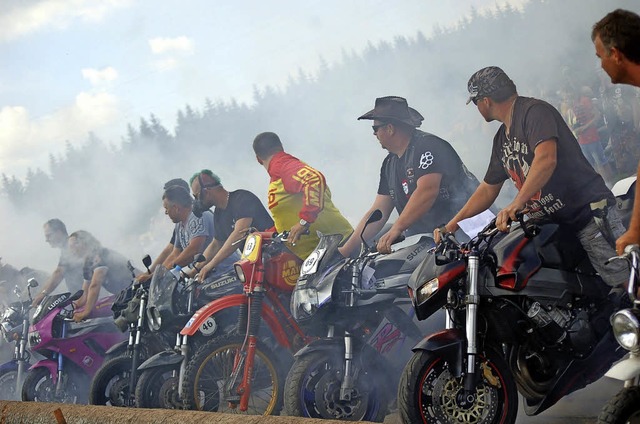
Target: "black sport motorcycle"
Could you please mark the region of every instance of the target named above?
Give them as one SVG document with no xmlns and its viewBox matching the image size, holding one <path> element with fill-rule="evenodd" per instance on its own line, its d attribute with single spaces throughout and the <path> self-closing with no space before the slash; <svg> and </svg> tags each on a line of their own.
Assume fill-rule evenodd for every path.
<svg viewBox="0 0 640 424">
<path fill-rule="evenodd" d="M 172 287 L 177 284 L 176 278 L 163 267 L 158 267 L 152 278 L 144 283 L 133 283 L 119 294 L 112 306 L 115 324 L 122 331 L 129 331 L 128 339 L 112 347 L 107 353 L 108 358 L 97 371 L 92 379 L 89 391 L 89 403 L 93 405 L 124 406 L 135 406 L 134 391 L 138 378 L 137 368 L 141 362 L 145 360 L 153 354 L 170 346 L 172 334 L 150 332 L 146 316 L 150 287 L 164 288 L 172 294 Z M 148 255 L 143 258 L 143 262 L 149 273 L 151 259 Z M 172 302 L 171 295 L 167 301 Z"/>
<path fill-rule="evenodd" d="M 322 235 L 317 247 L 305 261 L 292 297 L 291 310 L 294 317 L 310 335 L 320 337 L 296 353 L 294 363 L 286 379 L 284 397 L 286 414 L 318 418 L 354 420 L 383 421 L 395 394 L 399 373 L 408 357 L 408 347 L 419 340 L 423 334 L 414 319 L 406 289 L 408 278 L 425 256 L 429 248 L 434 245 L 432 237 L 416 236 L 414 240 L 405 240 L 406 246 L 395 245 L 395 251 L 387 255 L 379 254 L 374 246 L 368 247 L 363 239 L 363 248 L 357 258 L 343 258 L 338 251 L 342 235 Z M 382 218 L 378 210 L 368 220 L 367 225 Z"/>
<path fill-rule="evenodd" d="M 398 390 L 398 406 L 401 419 L 406 423 L 514 423 L 518 409 L 518 392 L 523 396 L 526 415 L 540 414 L 564 396 L 600 378 L 623 353 L 615 341 L 608 321 L 614 307 L 608 296 L 609 289 L 595 272 L 575 235 L 555 224 L 543 224 L 521 218 L 512 224 L 509 233 L 499 233 L 493 221 L 468 243 L 460 245 L 450 233 L 414 272 L 408 286 L 418 319 L 426 319 L 442 307 L 447 312 L 447 328 L 424 339 L 413 348 L 414 355 L 404 368 Z"/>
</svg>

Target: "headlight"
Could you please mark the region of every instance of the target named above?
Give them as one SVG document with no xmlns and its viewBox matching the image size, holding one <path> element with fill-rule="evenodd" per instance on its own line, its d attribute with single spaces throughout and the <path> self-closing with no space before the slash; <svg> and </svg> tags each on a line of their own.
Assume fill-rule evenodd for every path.
<svg viewBox="0 0 640 424">
<path fill-rule="evenodd" d="M 156 331 L 160 330 L 162 323 L 162 319 L 160 313 L 157 308 L 153 307 L 149 307 L 147 310 L 147 315 L 149 322 L 149 326 L 152 331 Z"/>
<path fill-rule="evenodd" d="M 240 281 L 240 282 L 245 283 L 246 279 L 245 280 L 245 275 L 241 265 L 239 264 L 234 264 L 234 266 L 237 276 Z"/>
<path fill-rule="evenodd" d="M 429 299 L 439 288 L 439 283 L 438 278 L 434 278 L 421 286 L 416 293 L 416 300 L 418 305 Z"/>
<path fill-rule="evenodd" d="M 636 352 L 640 351 L 640 310 L 625 309 L 615 313 L 612 318 L 611 321 L 614 334 L 618 342 L 624 349 Z"/>
<path fill-rule="evenodd" d="M 40 344 L 42 340 L 39 331 L 31 331 L 33 332 L 29 332 L 28 337 L 29 343 L 31 347 L 34 347 Z"/>
<path fill-rule="evenodd" d="M 301 289 L 296 289 L 293 294 L 291 304 L 291 309 L 294 319 L 301 320 L 311 317 L 317 309 L 318 305 L 318 301 L 317 290 L 314 288 L 303 288 Z"/>
</svg>

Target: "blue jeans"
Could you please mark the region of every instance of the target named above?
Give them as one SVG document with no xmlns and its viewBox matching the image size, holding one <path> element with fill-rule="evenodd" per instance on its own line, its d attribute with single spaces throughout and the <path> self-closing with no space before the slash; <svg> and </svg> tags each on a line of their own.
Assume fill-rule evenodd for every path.
<svg viewBox="0 0 640 424">
<path fill-rule="evenodd" d="M 618 286 L 628 281 L 629 275 L 629 268 L 627 262 L 622 260 L 611 261 L 607 266 L 605 263 L 608 259 L 617 255 L 615 249 L 606 239 L 593 218 L 582 230 L 577 233 L 578 237 L 589 258 L 592 265 L 607 285 L 614 287 Z M 616 240 L 626 231 L 614 206 L 608 209 L 607 219 Z"/>
</svg>

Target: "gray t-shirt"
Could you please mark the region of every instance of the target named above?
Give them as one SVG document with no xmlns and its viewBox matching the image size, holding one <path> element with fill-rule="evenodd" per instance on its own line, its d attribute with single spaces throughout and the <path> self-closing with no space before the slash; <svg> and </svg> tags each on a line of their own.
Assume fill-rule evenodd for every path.
<svg viewBox="0 0 640 424">
<path fill-rule="evenodd" d="M 62 248 L 58 266 L 64 270 L 64 278 L 68 292 L 74 293 L 83 288 L 83 272 L 84 260 L 76 256 L 69 250 L 68 245 Z"/>
<path fill-rule="evenodd" d="M 194 238 L 204 236 L 205 238 L 205 243 L 203 246 L 208 246 L 213 238 L 214 232 L 214 225 L 213 214 L 209 211 L 205 211 L 200 218 L 196 217 L 192 211 L 186 223 L 180 222 L 175 224 L 174 235 L 174 246 L 181 250 L 184 250 Z"/>
</svg>

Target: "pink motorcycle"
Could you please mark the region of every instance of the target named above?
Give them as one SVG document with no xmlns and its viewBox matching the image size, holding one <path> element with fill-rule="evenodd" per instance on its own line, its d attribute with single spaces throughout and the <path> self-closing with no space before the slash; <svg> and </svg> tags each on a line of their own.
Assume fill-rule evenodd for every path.
<svg viewBox="0 0 640 424">
<path fill-rule="evenodd" d="M 82 290 L 73 295 L 65 293 L 45 297 L 35 311 L 29 330 L 28 338 L 31 351 L 36 352 L 46 358 L 31 366 L 24 380 L 22 388 L 22 401 L 31 401 L 74 403 L 87 403 L 88 389 L 93 376 L 103 363 L 108 349 L 126 337 L 114 324 L 111 308 L 115 295 L 98 300 L 92 314 L 84 321 L 77 323 L 72 320 L 74 310 L 71 302 L 82 296 Z"/>
</svg>

